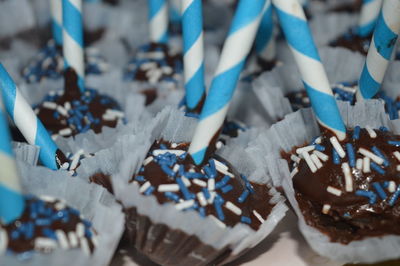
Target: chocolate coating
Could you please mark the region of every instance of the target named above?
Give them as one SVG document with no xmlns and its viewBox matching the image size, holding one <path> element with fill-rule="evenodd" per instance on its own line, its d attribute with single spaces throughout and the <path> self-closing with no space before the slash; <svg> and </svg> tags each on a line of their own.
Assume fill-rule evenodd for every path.
<svg viewBox="0 0 400 266">
<path fill-rule="evenodd" d="M 357 35 L 354 31 L 350 30 L 350 31 L 339 37 L 335 40 L 328 44 L 332 47 L 341 47 L 346 48 L 352 51 L 361 53 L 361 54 L 365 55 L 367 54 L 371 39 L 371 35 L 366 36 L 364 37 Z"/>
</svg>

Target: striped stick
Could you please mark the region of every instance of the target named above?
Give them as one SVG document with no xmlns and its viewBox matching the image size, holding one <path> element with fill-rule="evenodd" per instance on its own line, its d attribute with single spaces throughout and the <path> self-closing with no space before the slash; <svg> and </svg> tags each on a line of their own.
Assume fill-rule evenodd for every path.
<svg viewBox="0 0 400 266">
<path fill-rule="evenodd" d="M 48 134 L 42 123 L 37 117 L 31 107 L 22 95 L 14 82 L 1 63 L 0 66 L 0 87 L 6 110 L 9 115 L 23 135 L 28 143 L 41 147 L 39 157 L 42 163 L 49 168 L 55 170 L 59 168 L 56 161 L 57 146 Z"/>
<path fill-rule="evenodd" d="M 63 33 L 62 26 L 62 0 L 50 0 L 51 10 L 51 18 L 52 30 L 53 38 L 55 41 L 56 45 L 61 46 L 62 46 L 62 37 Z"/>
<path fill-rule="evenodd" d="M 170 7 L 169 11 L 170 21 L 173 23 L 180 23 L 181 19 L 181 0 L 170 0 Z"/>
<path fill-rule="evenodd" d="M 229 105 L 235 89 L 238 80 L 246 59 L 253 44 L 260 22 L 262 15 L 270 0 L 240 0 L 227 38 L 223 47 L 220 60 L 203 108 L 200 116 L 200 120 L 189 148 L 189 152 L 197 166 L 206 160 L 206 152 L 215 149 L 210 145 L 213 138 L 218 134 L 225 119 Z"/>
<path fill-rule="evenodd" d="M 149 15 L 150 33 L 150 41 L 157 43 L 168 43 L 168 9 L 167 0 L 148 0 Z"/>
<path fill-rule="evenodd" d="M 78 84 L 82 92 L 85 90 L 84 85 L 84 61 L 83 38 L 82 8 L 82 0 L 62 0 L 63 34 L 63 50 L 65 65 L 65 70 L 69 67 L 73 68 L 77 73 L 79 78 L 78 80 Z"/>
<path fill-rule="evenodd" d="M 358 23 L 358 27 L 357 32 L 359 36 L 365 37 L 371 34 L 372 34 L 379 16 L 382 4 L 382 0 L 363 0 L 363 3 L 361 8 L 360 15 Z"/>
<path fill-rule="evenodd" d="M 2 223 L 8 224 L 20 217 L 25 207 L 25 201 L 23 197 L 16 166 L 12 150 L 8 126 L 4 112 L 4 108 L 1 93 L 0 95 L 0 218 Z"/>
<path fill-rule="evenodd" d="M 375 96 L 381 85 L 397 40 L 400 28 L 400 0 L 385 0 L 375 29 L 373 35 L 364 66 L 359 81 L 359 89 L 356 95 L 358 101 L 362 101 L 364 99 L 369 99 Z"/>
<path fill-rule="evenodd" d="M 186 95 L 186 102 L 189 112 L 201 108 L 201 102 L 205 95 L 204 72 L 204 62 L 203 39 L 202 3 L 201 0 L 182 0 L 182 24 L 183 36 L 184 58 L 184 71 Z"/>
<path fill-rule="evenodd" d="M 266 61 L 270 61 L 275 59 L 276 55 L 276 51 L 275 40 L 273 34 L 274 25 L 273 21 L 272 6 L 270 3 L 263 15 L 262 20 L 261 20 L 255 43 L 255 48 L 258 56 Z"/>
<path fill-rule="evenodd" d="M 301 6 L 297 0 L 272 0 L 274 6 L 275 6 L 279 21 L 287 41 L 289 47 L 293 54 L 301 75 L 305 87 L 320 126 L 332 132 L 337 136 L 339 140 L 343 140 L 346 135 L 346 130 L 333 94 L 324 68 L 321 61 L 303 10 Z"/>
</svg>

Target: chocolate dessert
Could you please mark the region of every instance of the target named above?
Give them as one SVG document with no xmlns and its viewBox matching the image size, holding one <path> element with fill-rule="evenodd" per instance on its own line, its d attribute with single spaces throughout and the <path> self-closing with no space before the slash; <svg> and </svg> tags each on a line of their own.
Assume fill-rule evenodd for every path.
<svg viewBox="0 0 400 266">
<path fill-rule="evenodd" d="M 347 32 L 341 36 L 340 36 L 335 40 L 331 41 L 329 45 L 332 47 L 343 47 L 355 52 L 358 52 L 364 55 L 367 55 L 372 35 L 362 36 L 358 35 L 354 29 L 352 29 Z"/>
</svg>

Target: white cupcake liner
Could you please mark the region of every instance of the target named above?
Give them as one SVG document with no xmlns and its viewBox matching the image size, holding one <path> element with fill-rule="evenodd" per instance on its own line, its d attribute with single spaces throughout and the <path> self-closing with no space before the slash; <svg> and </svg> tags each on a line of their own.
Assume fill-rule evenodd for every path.
<svg viewBox="0 0 400 266">
<path fill-rule="evenodd" d="M 176 210 L 173 204 L 167 203 L 162 205 L 158 204 L 154 196 L 145 196 L 140 193 L 137 185 L 129 182 L 132 176 L 141 166 L 154 140 L 161 138 L 174 142 L 185 141 L 190 141 L 197 121 L 191 118 L 185 117 L 181 112 L 169 107 L 164 109 L 155 119 L 156 123 L 145 128 L 143 132 L 136 135 L 126 136 L 120 139 L 115 146 L 109 149 L 100 151 L 95 158 L 89 158 L 82 161 L 82 166 L 78 171 L 80 178 L 88 178 L 94 173 L 101 172 L 112 175 L 112 182 L 115 196 L 126 208 L 135 207 L 138 213 L 149 218 L 155 224 L 165 224 L 172 229 L 179 229 L 187 234 L 196 236 L 204 243 L 220 251 L 227 246 L 232 250 L 232 255 L 237 255 L 246 249 L 254 246 L 269 234 L 285 214 L 287 209 L 280 195 L 274 189 L 270 189 L 271 201 L 276 204 L 267 220 L 256 233 L 244 224 L 239 224 L 232 228 L 221 228 L 210 217 L 203 219 L 194 211 L 181 212 Z M 237 170 L 247 175 L 249 180 L 267 184 L 270 180 L 265 179 L 265 174 L 252 158 L 254 157 L 248 154 L 241 148 L 236 148 L 228 145 L 218 153 L 222 155 L 235 166 Z M 194 227 L 193 224 L 200 225 Z"/>
<path fill-rule="evenodd" d="M 48 254 L 36 252 L 30 260 L 26 261 L 20 261 L 15 256 L 5 255 L 0 255 L 0 265 L 32 265 L 36 266 L 49 265 L 78 265 L 87 266 L 108 265 L 118 244 L 123 231 L 124 217 L 120 206 L 109 193 L 99 186 L 88 184 L 81 180 L 69 176 L 64 172 L 56 172 L 40 167 L 31 167 L 19 161 L 18 165 L 24 191 L 27 193 L 39 196 L 46 195 L 65 200 L 69 206 L 73 207 L 79 210 L 85 219 L 89 220 L 93 223 L 93 227 L 98 233 L 98 245 L 91 256 L 87 256 L 79 249 L 62 250 L 58 249 Z"/>
<path fill-rule="evenodd" d="M 36 166 L 39 158 L 40 147 L 34 145 L 26 144 L 28 143 L 16 142 L 12 142 L 14 152 L 16 160 L 24 162 L 32 166 Z"/>
<path fill-rule="evenodd" d="M 0 38 L 10 37 L 19 33 L 25 31 L 32 29 L 36 26 L 35 16 L 30 2 L 31 1 L 25 0 L 16 1 L 12 0 L 8 0 L 0 2 L 0 25 L 3 25 L 0 28 Z"/>
<path fill-rule="evenodd" d="M 293 187 L 290 176 L 288 164 L 285 160 L 281 158 L 281 152 L 288 152 L 294 147 L 303 145 L 310 142 L 312 138 L 319 135 L 319 129 L 311 109 L 307 108 L 288 115 L 281 121 L 275 124 L 268 130 L 260 134 L 250 145 L 249 150 L 255 153 L 264 153 L 263 158 L 266 172 L 273 178 L 274 186 L 282 186 L 288 199 L 299 218 L 299 228 L 305 238 L 311 247 L 319 254 L 327 257 L 335 261 L 369 263 L 393 259 L 399 257 L 398 251 L 400 247 L 400 236 L 369 237 L 359 241 L 353 241 L 346 245 L 339 243 L 330 242 L 327 236 L 318 230 L 307 225 L 295 199 Z M 384 107 L 382 101 L 378 100 L 371 100 L 351 106 L 347 103 L 340 102 L 339 105 L 343 119 L 346 125 L 351 128 L 357 125 L 364 127 L 368 125 L 375 129 L 385 125 L 391 131 L 396 134 L 400 134 L 400 120 L 390 120 L 384 111 Z"/>
</svg>

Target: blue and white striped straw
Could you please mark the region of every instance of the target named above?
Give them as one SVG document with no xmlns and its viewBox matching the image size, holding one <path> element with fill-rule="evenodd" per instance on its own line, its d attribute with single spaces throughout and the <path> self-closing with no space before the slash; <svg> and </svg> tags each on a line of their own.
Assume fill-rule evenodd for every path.
<svg viewBox="0 0 400 266">
<path fill-rule="evenodd" d="M 50 0 L 51 10 L 51 18 L 52 30 L 53 38 L 58 46 L 62 46 L 62 37 L 63 33 L 62 22 L 62 0 Z"/>
<path fill-rule="evenodd" d="M 201 0 L 182 0 L 182 24 L 183 36 L 184 58 L 184 71 L 186 95 L 186 103 L 189 111 L 194 110 L 201 104 L 201 101 L 205 94 L 204 73 L 204 62 L 203 39 L 202 3 Z"/>
<path fill-rule="evenodd" d="M 258 56 L 263 59 L 267 61 L 274 60 L 276 56 L 275 41 L 273 34 L 274 30 L 273 14 L 272 9 L 272 4 L 269 4 L 263 15 L 259 28 L 255 42 L 255 48 Z"/>
<path fill-rule="evenodd" d="M 224 121 L 238 80 L 246 59 L 252 46 L 259 26 L 262 15 L 270 0 L 240 0 L 227 38 L 224 44 L 218 66 L 201 113 L 199 122 L 190 146 L 189 151 L 195 163 L 199 165 L 205 160 L 206 152 L 209 148 L 214 149 L 210 144 L 212 140 L 219 132 Z"/>
<path fill-rule="evenodd" d="M 389 63 L 397 40 L 400 28 L 400 0 L 385 0 L 383 3 L 383 7 L 376 26 L 374 32 L 363 69 L 359 82 L 359 89 L 356 95 L 358 101 L 365 99 L 369 99 L 375 96 L 380 87 Z"/>
<path fill-rule="evenodd" d="M 0 219 L 2 223 L 9 224 L 22 215 L 25 207 L 25 202 L 19 181 L 19 178 L 12 150 L 8 126 L 4 112 L 4 108 L 1 93 L 0 95 Z"/>
<path fill-rule="evenodd" d="M 167 0 L 148 0 L 149 15 L 150 33 L 150 41 L 157 43 L 168 43 L 168 7 Z"/>
<path fill-rule="evenodd" d="M 173 23 L 180 23 L 181 21 L 181 2 L 183 1 L 179 0 L 170 0 L 170 7 L 169 11 L 170 21 Z"/>
<path fill-rule="evenodd" d="M 47 131 L 30 106 L 22 95 L 14 82 L 2 64 L 0 64 L 0 87 L 6 111 L 24 136 L 28 143 L 41 147 L 39 157 L 42 163 L 49 168 L 55 170 L 59 168 L 56 161 L 57 146 L 48 134 Z"/>
<path fill-rule="evenodd" d="M 343 140 L 346 135 L 346 130 L 333 94 L 324 68 L 321 61 L 304 13 L 303 9 L 297 0 L 272 0 L 276 10 L 279 20 L 281 26 L 291 51 L 297 64 L 302 77 L 303 82 L 306 89 L 319 124 L 332 132 L 337 136 L 339 140 Z"/>
<path fill-rule="evenodd" d="M 85 90 L 84 81 L 84 53 L 83 32 L 82 9 L 82 0 L 62 0 L 63 33 L 63 52 L 65 64 L 65 69 L 70 67 L 74 69 L 78 75 L 78 84 L 82 92 Z"/>
<path fill-rule="evenodd" d="M 365 37 L 371 34 L 372 34 L 379 16 L 382 4 L 382 0 L 363 0 L 363 2 L 360 13 L 357 32 L 359 36 Z"/>
</svg>

